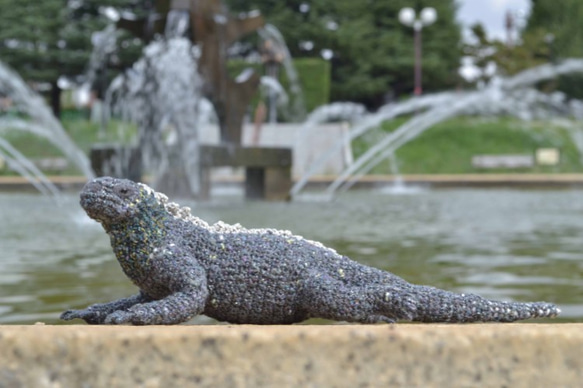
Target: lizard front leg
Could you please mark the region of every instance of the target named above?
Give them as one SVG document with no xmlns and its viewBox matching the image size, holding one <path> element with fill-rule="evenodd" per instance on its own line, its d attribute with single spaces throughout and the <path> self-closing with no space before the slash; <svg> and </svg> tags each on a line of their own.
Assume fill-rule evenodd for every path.
<svg viewBox="0 0 583 388">
<path fill-rule="evenodd" d="M 200 265 L 190 258 L 180 258 L 175 256 L 168 260 L 153 260 L 152 285 L 158 287 L 162 285 L 169 290 L 169 294 L 163 298 L 134 305 L 128 309 L 115 311 L 107 316 L 104 321 L 105 324 L 166 325 L 182 323 L 203 312 L 208 296 L 206 273 Z M 143 290 L 148 293 L 148 288 Z"/>
<path fill-rule="evenodd" d="M 89 324 L 103 324 L 108 315 L 116 311 L 127 309 L 137 304 L 150 302 L 150 301 L 154 300 L 142 292 L 141 292 L 139 294 L 118 300 L 106 303 L 101 303 L 92 305 L 85 309 L 77 310 L 73 309 L 65 311 L 61 314 L 60 319 L 65 320 L 81 319 L 85 321 Z"/>
</svg>

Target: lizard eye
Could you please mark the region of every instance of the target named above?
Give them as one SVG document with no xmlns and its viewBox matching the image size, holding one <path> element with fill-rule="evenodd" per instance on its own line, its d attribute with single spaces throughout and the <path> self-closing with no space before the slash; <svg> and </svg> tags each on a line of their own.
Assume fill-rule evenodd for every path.
<svg viewBox="0 0 583 388">
<path fill-rule="evenodd" d="M 117 187 L 116 191 L 118 195 L 125 197 L 129 196 L 131 193 L 131 189 L 125 186 L 120 186 L 118 187 Z"/>
</svg>

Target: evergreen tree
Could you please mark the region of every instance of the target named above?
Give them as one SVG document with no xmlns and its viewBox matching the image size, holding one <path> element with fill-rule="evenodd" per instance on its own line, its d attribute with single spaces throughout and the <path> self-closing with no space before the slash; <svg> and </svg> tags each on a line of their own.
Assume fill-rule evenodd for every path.
<svg viewBox="0 0 583 388">
<path fill-rule="evenodd" d="M 382 104 L 387 94 L 408 94 L 412 92 L 414 79 L 413 74 L 414 57 L 413 32 L 412 28 L 401 25 L 397 18 L 402 7 L 414 7 L 418 14 L 423 7 L 433 7 L 437 10 L 438 20 L 423 30 L 423 86 L 425 91 L 433 91 L 452 87 L 456 84 L 461 51 L 458 46 L 460 39 L 460 26 L 455 23 L 456 4 L 454 0 L 394 0 L 390 1 L 320 0 L 307 1 L 303 0 L 226 0 L 233 11 L 248 11 L 255 8 L 260 10 L 268 22 L 274 25 L 282 32 L 293 56 L 319 56 L 325 48 L 332 50 L 332 100 L 348 100 L 364 102 L 372 107 Z"/>
<path fill-rule="evenodd" d="M 563 0 L 559 1 L 545 0 L 531 0 L 533 4 L 526 29 L 526 33 L 536 33 L 543 34 L 548 38 L 553 38 L 549 40 L 551 52 L 550 55 L 554 61 L 562 58 L 577 57 L 579 58 L 583 57 L 583 29 L 581 29 L 581 22 L 583 19 L 583 2 L 580 0 Z M 577 74 L 562 76 L 558 82 L 558 88 L 571 96 L 578 98 L 583 98 L 583 75 Z"/>
<path fill-rule="evenodd" d="M 581 22 L 583 19 L 583 2 L 579 0 L 563 0 L 559 1 L 545 0 L 531 0 L 532 4 L 531 13 L 529 17 L 526 32 L 539 31 L 544 31 L 554 36 L 553 45 L 556 54 L 560 57 L 583 57 L 583 29 L 581 29 Z"/>
<path fill-rule="evenodd" d="M 103 7 L 110 6 L 121 7 L 132 2 L 128 0 L 108 0 L 104 1 L 88 0 L 20 0 L 16 2 L 9 0 L 0 0 L 0 16 L 2 23 L 0 30 L 0 59 L 15 69 L 27 81 L 51 84 L 51 103 L 56 117 L 60 114 L 60 90 L 57 81 L 61 75 L 72 76 L 81 74 L 85 69 L 92 50 L 91 37 L 92 33 L 103 28 L 109 20 L 101 14 Z"/>
</svg>

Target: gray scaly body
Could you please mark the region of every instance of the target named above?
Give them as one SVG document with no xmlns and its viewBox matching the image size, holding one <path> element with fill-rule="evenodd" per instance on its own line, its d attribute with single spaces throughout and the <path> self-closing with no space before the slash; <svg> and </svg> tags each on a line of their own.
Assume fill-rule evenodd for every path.
<svg viewBox="0 0 583 388">
<path fill-rule="evenodd" d="M 506 322 L 539 317 L 554 317 L 561 311 L 555 306 L 544 302 L 522 303 L 490 301 L 473 294 L 458 294 L 426 286 L 413 285 L 393 274 L 360 264 L 320 244 L 284 231 L 265 229 L 246 229 L 238 225 L 228 225 L 221 222 L 211 225 L 191 215 L 189 208 L 182 208 L 145 185 L 126 180 L 104 177 L 88 182 L 81 194 L 81 204 L 89 216 L 100 222 L 110 237 L 113 249 L 124 272 L 140 289 L 140 294 L 113 302 L 93 305 L 83 310 L 68 310 L 60 316 L 66 320 L 80 318 L 91 324 L 178 324 L 200 314 L 231 323 L 266 324 L 288 324 L 314 317 L 361 323 L 394 322 L 400 319 L 427 322 L 460 322 L 493 321 Z"/>
</svg>

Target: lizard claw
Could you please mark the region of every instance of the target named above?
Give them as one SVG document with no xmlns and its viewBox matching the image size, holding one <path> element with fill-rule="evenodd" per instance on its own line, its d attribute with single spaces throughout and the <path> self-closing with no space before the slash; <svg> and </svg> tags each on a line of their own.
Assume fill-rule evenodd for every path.
<svg viewBox="0 0 583 388">
<path fill-rule="evenodd" d="M 79 318 L 79 314 L 80 310 L 67 310 L 61 314 L 59 318 L 62 320 L 66 320 L 67 321 L 77 318 Z"/>
<path fill-rule="evenodd" d="M 103 316 L 97 311 L 92 310 L 88 309 L 80 310 L 75 310 L 71 309 L 73 310 L 68 310 L 64 312 L 60 315 L 60 319 L 68 321 L 75 319 L 80 319 L 84 320 L 87 324 L 98 324 L 103 323 Z"/>
</svg>

